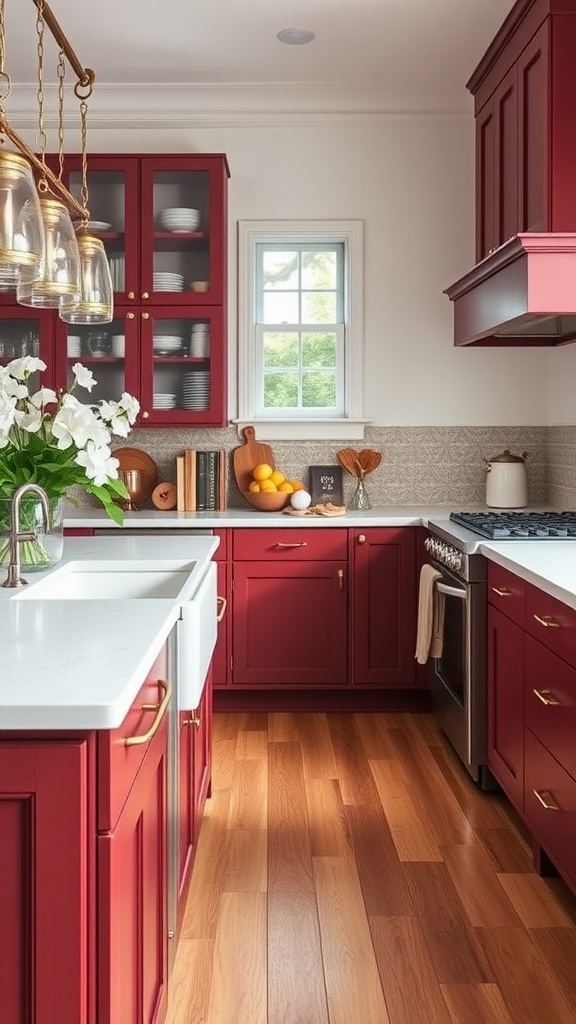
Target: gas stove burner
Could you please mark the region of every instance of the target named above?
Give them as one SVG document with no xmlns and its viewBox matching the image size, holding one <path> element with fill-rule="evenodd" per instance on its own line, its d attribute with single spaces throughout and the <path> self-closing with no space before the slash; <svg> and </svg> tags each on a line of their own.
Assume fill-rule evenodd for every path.
<svg viewBox="0 0 576 1024">
<path fill-rule="evenodd" d="M 509 511 L 505 512 L 454 512 L 449 515 L 451 520 L 484 537 L 494 540 L 576 539 L 576 511 L 546 512 Z"/>
</svg>

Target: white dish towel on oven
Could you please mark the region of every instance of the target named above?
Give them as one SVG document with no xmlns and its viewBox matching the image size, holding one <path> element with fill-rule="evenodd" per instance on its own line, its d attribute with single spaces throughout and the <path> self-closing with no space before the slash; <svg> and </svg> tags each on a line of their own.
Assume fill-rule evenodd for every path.
<svg viewBox="0 0 576 1024">
<path fill-rule="evenodd" d="M 443 643 L 444 608 L 445 603 L 443 595 L 439 593 L 434 585 L 436 580 L 440 578 L 442 574 L 431 565 L 426 564 L 422 566 L 420 577 L 416 648 L 415 657 L 419 664 L 425 664 L 429 658 L 437 658 L 441 656 Z"/>
</svg>

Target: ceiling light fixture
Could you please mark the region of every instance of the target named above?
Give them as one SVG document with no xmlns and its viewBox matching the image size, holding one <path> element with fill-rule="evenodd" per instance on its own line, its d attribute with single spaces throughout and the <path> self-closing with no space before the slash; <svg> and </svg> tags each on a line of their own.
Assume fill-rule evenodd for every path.
<svg viewBox="0 0 576 1024">
<path fill-rule="evenodd" d="M 111 322 L 113 318 L 113 297 L 110 271 L 102 241 L 88 233 L 89 210 L 88 206 L 86 136 L 87 101 L 92 92 L 95 75 L 93 71 L 82 66 L 45 0 L 32 0 L 37 9 L 38 107 L 37 153 L 33 152 L 8 122 L 3 103 L 11 94 L 12 82 L 5 68 L 5 0 L 0 0 L 0 136 L 8 138 L 18 152 L 0 149 L 0 289 L 16 291 L 16 300 L 22 304 L 42 308 L 58 308 L 61 318 L 71 323 L 84 324 Z M 76 74 L 74 92 L 80 103 L 80 119 L 82 134 L 82 180 L 81 203 L 71 194 L 62 181 L 64 154 L 63 122 L 64 75 L 66 60 Z M 44 129 L 44 32 L 46 26 L 60 48 L 58 65 L 59 135 L 59 177 L 48 167 L 45 160 L 46 137 Z M 75 212 L 81 220 L 75 231 L 69 213 Z"/>
<path fill-rule="evenodd" d="M 277 37 L 280 42 L 291 45 L 300 45 L 312 42 L 315 38 L 315 33 L 306 29 L 292 27 L 284 29 L 277 33 Z"/>
</svg>

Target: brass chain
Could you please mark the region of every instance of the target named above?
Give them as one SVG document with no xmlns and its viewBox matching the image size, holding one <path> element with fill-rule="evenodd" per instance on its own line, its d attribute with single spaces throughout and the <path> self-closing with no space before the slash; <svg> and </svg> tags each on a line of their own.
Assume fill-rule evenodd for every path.
<svg viewBox="0 0 576 1024">
<path fill-rule="evenodd" d="M 47 140 L 44 124 L 44 0 L 38 0 L 37 10 L 36 29 L 38 38 L 37 49 L 38 64 L 37 73 L 38 86 L 37 90 L 38 112 L 38 127 L 36 136 L 37 150 L 43 164 L 45 161 L 45 155 Z"/>
<path fill-rule="evenodd" d="M 2 110 L 4 101 L 11 95 L 11 79 L 5 68 L 5 22 L 4 18 L 5 12 L 5 0 L 0 0 L 0 110 Z"/>
<path fill-rule="evenodd" d="M 58 81 L 58 147 L 59 177 L 62 181 L 64 166 L 64 87 L 66 68 L 65 54 L 63 49 L 59 49 L 56 73 Z"/>
<path fill-rule="evenodd" d="M 87 220 L 88 214 L 88 195 L 87 172 L 87 115 L 88 105 L 86 99 L 81 99 L 80 104 L 81 132 L 82 173 L 81 200 Z"/>
</svg>

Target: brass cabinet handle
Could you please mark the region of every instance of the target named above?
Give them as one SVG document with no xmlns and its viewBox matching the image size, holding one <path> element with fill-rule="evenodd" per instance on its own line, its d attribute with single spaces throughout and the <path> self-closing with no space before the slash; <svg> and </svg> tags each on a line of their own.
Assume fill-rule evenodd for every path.
<svg viewBox="0 0 576 1024">
<path fill-rule="evenodd" d="M 149 417 L 149 413 L 148 411 L 144 411 L 140 413 L 142 419 L 148 419 Z"/>
<path fill-rule="evenodd" d="M 145 291 L 144 291 L 141 296 L 143 300 L 147 300 L 149 297 L 149 293 Z"/>
<path fill-rule="evenodd" d="M 133 300 L 136 298 L 135 292 L 133 291 L 129 291 L 127 294 L 128 299 Z"/>
<path fill-rule="evenodd" d="M 219 623 L 223 620 L 225 613 L 227 605 L 227 599 L 222 596 L 217 596 L 217 602 L 220 606 L 220 610 L 217 616 L 217 623 Z"/>
<path fill-rule="evenodd" d="M 201 724 L 201 720 L 198 716 L 194 715 L 191 718 L 183 720 L 182 725 L 186 726 L 191 725 L 194 725 L 198 730 Z"/>
<path fill-rule="evenodd" d="M 126 314 L 126 318 L 129 320 L 131 320 L 135 319 L 135 313 L 131 311 L 130 311 Z"/>
<path fill-rule="evenodd" d="M 150 315 L 148 312 L 142 312 L 141 316 L 143 320 L 145 320 L 149 319 Z"/>
<path fill-rule="evenodd" d="M 554 621 L 550 615 L 540 616 L 534 613 L 533 618 L 538 622 L 545 627 L 560 628 L 560 623 Z"/>
<path fill-rule="evenodd" d="M 339 583 L 339 589 L 342 590 L 344 586 L 344 570 L 340 568 L 337 572 L 338 579 Z"/>
<path fill-rule="evenodd" d="M 295 542 L 291 543 L 285 542 L 277 542 L 274 546 L 278 548 L 299 548 L 307 546 L 307 542 Z"/>
<path fill-rule="evenodd" d="M 366 541 L 366 536 L 362 534 L 360 534 L 357 538 L 357 542 L 360 544 L 364 544 Z"/>
<path fill-rule="evenodd" d="M 164 694 L 163 698 L 160 704 L 143 704 L 140 708 L 144 711 L 152 710 L 157 711 L 151 727 L 144 734 L 125 738 L 124 745 L 127 747 L 144 744 L 150 741 L 154 736 L 158 730 L 165 714 L 172 695 L 172 689 L 169 683 L 158 680 L 159 687 L 163 690 Z"/>
<path fill-rule="evenodd" d="M 539 690 L 535 688 L 533 690 L 534 695 L 546 706 L 560 706 L 560 701 L 548 690 Z"/>
<path fill-rule="evenodd" d="M 504 597 L 512 596 L 512 592 L 506 588 L 499 588 L 492 586 L 491 590 L 499 596 Z"/>
<path fill-rule="evenodd" d="M 536 789 L 533 789 L 533 793 L 537 799 L 544 809 L 554 811 L 560 811 L 561 808 L 555 803 L 550 801 L 546 799 L 544 794 L 551 795 L 546 791 L 540 791 Z"/>
</svg>

